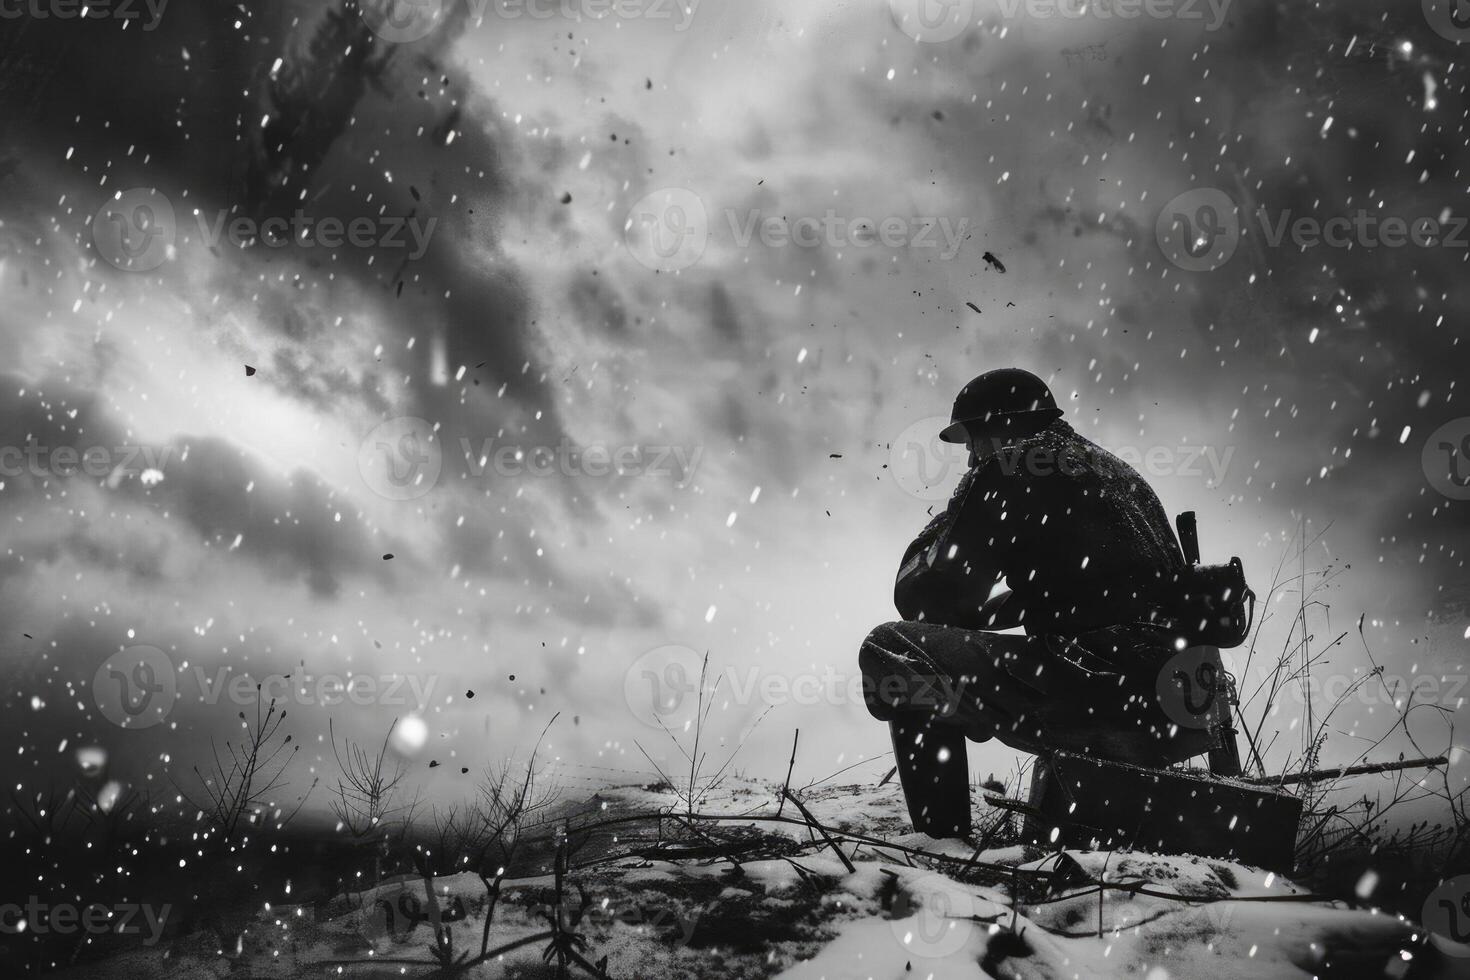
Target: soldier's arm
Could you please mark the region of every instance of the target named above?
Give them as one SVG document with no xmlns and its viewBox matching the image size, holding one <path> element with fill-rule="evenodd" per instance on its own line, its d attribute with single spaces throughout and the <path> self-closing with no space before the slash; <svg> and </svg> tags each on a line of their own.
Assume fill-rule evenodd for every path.
<svg viewBox="0 0 1470 980">
<path fill-rule="evenodd" d="M 994 621 L 994 608 L 984 608 L 994 586 L 1003 575 L 990 553 L 974 545 L 977 536 L 966 526 L 982 516 L 984 492 L 977 480 L 977 471 L 971 470 L 963 477 L 945 511 L 930 522 L 907 549 L 895 583 L 894 602 L 903 619 L 929 621 L 968 628 L 1005 628 Z"/>
</svg>

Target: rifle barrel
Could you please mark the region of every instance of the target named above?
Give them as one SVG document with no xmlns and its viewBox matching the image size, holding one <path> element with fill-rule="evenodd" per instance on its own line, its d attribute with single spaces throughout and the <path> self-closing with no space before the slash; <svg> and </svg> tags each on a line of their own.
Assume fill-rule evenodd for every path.
<svg viewBox="0 0 1470 980">
<path fill-rule="evenodd" d="M 1448 764 L 1449 760 L 1444 756 L 1414 759 L 1386 763 L 1369 764 L 1275 776 L 1245 778 L 1241 781 L 1256 785 L 1287 785 L 1301 783 L 1315 783 L 1355 775 L 1376 773 Z"/>
</svg>

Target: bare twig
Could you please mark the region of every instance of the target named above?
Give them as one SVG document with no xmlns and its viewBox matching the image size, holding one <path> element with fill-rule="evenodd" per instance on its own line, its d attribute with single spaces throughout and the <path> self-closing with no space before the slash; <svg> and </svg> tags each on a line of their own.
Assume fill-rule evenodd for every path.
<svg viewBox="0 0 1470 980">
<path fill-rule="evenodd" d="M 836 853 L 848 872 L 852 873 L 857 870 L 851 861 L 829 834 L 826 828 L 813 817 L 802 802 L 787 788 L 784 792 L 785 797 L 791 800 L 806 820 L 807 825 L 817 830 L 826 842 Z"/>
<path fill-rule="evenodd" d="M 784 783 L 777 815 L 780 815 L 784 810 L 785 796 L 789 793 L 790 787 L 790 780 L 796 758 L 800 729 L 796 728 L 794 733 L 792 750 L 787 774 Z"/>
</svg>

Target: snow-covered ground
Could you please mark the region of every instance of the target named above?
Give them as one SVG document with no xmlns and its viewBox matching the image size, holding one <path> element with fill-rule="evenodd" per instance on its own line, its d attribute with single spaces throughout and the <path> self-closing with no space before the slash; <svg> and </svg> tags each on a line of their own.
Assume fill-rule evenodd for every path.
<svg viewBox="0 0 1470 980">
<path fill-rule="evenodd" d="M 610 853 L 578 854 L 568 877 L 566 922 L 587 896 L 576 930 L 585 940 L 584 955 L 614 978 L 781 977 L 796 980 L 863 978 L 1165 978 L 1356 977 L 1463 977 L 1470 974 L 1470 960 L 1435 950 L 1412 922 L 1339 902 L 1281 900 L 1306 890 L 1270 872 L 1215 859 L 1115 851 L 1038 855 L 1015 846 L 983 852 L 978 871 L 904 854 L 904 847 L 970 859 L 972 847 L 908 833 L 901 794 L 893 784 L 817 788 L 803 795 L 814 817 L 828 827 L 884 839 L 890 846 L 846 843 L 853 870 L 802 826 L 757 822 L 750 859 L 614 857 L 620 840 Z M 432 903 L 422 879 L 400 878 L 319 904 L 262 909 L 243 937 L 192 934 L 71 971 L 67 975 L 156 980 L 202 976 L 422 976 L 431 972 L 433 905 L 458 954 L 479 952 L 487 892 L 473 873 L 434 878 Z M 544 932 L 555 901 L 553 876 L 509 881 L 492 917 L 491 948 Z M 552 976 L 541 939 L 469 968 L 463 975 L 483 978 Z M 770 787 L 743 785 L 701 808 L 709 812 L 772 814 L 777 810 Z M 631 787 L 600 794 L 607 813 L 674 808 L 673 795 Z M 1097 879 L 1181 897 L 1109 890 L 1099 898 Z M 1040 892 L 1026 869 L 1056 872 L 1052 886 Z M 1031 885 L 1014 885 L 1004 870 L 1012 867 Z"/>
</svg>

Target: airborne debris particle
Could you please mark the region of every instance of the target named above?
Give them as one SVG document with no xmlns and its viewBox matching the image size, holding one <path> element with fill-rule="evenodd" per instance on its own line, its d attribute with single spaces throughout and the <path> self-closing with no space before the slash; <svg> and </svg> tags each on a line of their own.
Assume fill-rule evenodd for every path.
<svg viewBox="0 0 1470 980">
<path fill-rule="evenodd" d="M 1004 265 L 991 251 L 986 251 L 981 258 L 990 266 L 994 268 L 1000 273 L 1004 274 L 1007 271 Z"/>
<path fill-rule="evenodd" d="M 243 367 L 245 367 L 245 373 L 247 377 L 254 376 L 256 373 L 256 368 L 247 364 Z"/>
</svg>

